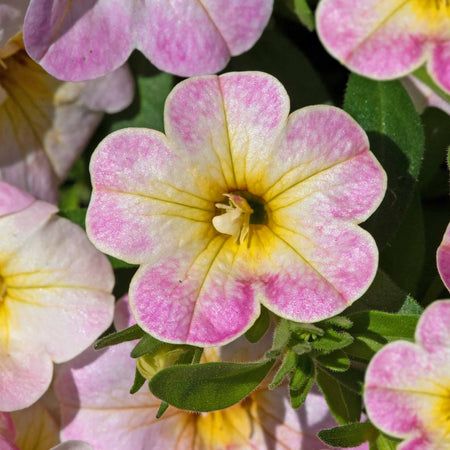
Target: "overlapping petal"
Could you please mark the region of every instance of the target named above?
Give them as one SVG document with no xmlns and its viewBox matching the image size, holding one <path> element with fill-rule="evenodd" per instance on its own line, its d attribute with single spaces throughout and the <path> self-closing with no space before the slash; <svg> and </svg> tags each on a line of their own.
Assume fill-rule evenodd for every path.
<svg viewBox="0 0 450 450">
<path fill-rule="evenodd" d="M 449 291 L 450 291 L 450 223 L 446 230 L 442 241 L 437 251 L 437 267 L 442 280 Z"/>
<path fill-rule="evenodd" d="M 344 112 L 328 106 L 311 107 L 295 112 L 288 118 L 289 102 L 285 91 L 276 79 L 264 73 L 248 72 L 194 78 L 180 83 L 168 97 L 165 112 L 166 137 L 154 131 L 137 129 L 122 130 L 105 139 L 94 154 L 91 165 L 94 192 L 87 216 L 88 234 L 98 248 L 126 261 L 143 264 L 131 283 L 130 298 L 133 312 L 139 325 L 162 340 L 212 346 L 230 341 L 249 328 L 258 315 L 260 301 L 281 316 L 300 321 L 315 321 L 337 313 L 350 304 L 367 289 L 376 271 L 377 250 L 372 237 L 355 225 L 368 218 L 382 200 L 386 187 L 386 174 L 368 149 L 368 140 L 361 128 Z M 238 244 L 235 237 L 218 231 L 212 223 L 231 193 L 259 199 L 261 223 L 251 223 L 248 241 Z"/>
<path fill-rule="evenodd" d="M 0 409 L 6 411 L 28 407 L 45 392 L 52 378 L 52 361 L 63 362 L 79 354 L 103 331 L 108 327 L 112 320 L 113 298 L 110 293 L 114 282 L 111 268 L 106 258 L 91 245 L 81 229 L 67 220 L 54 216 L 56 207 L 37 200 L 24 209 L 0 217 L 0 233 L 2 237 L 0 245 L 0 272 L 1 288 L 0 311 L 0 363 L 2 374 L 0 382 Z"/>
<path fill-rule="evenodd" d="M 3 0 L 0 6 L 0 58 L 4 56 L 4 53 L 8 53 L 3 48 L 7 46 L 8 42 L 21 30 L 29 0 Z"/>
<path fill-rule="evenodd" d="M 111 0 L 80 0 L 76 2 L 49 0 L 31 0 L 25 20 L 24 29 L 25 42 L 28 53 L 50 73 L 59 78 L 71 81 L 79 81 L 95 78 L 111 71 L 123 64 L 134 48 L 141 50 L 159 69 L 183 76 L 188 76 L 217 72 L 225 66 L 231 55 L 239 54 L 250 48 L 260 36 L 271 15 L 273 0 L 251 0 L 244 2 L 237 0 L 173 0 L 169 3 L 152 0 L 140 2 Z"/>
<path fill-rule="evenodd" d="M 387 433 L 406 440 L 399 448 L 428 448 L 432 449 L 445 448 L 450 444 L 450 430 L 448 426 L 448 417 L 450 405 L 450 363 L 450 300 L 435 302 L 426 309 L 420 319 L 416 331 L 416 344 L 400 341 L 389 344 L 376 354 L 370 363 L 366 375 L 364 396 L 368 415 L 375 425 Z"/>
<path fill-rule="evenodd" d="M 122 448 L 134 447 L 142 449 L 164 448 L 193 450 L 203 448 L 226 449 L 298 448 L 321 449 L 325 447 L 315 435 L 320 429 L 336 425 L 322 396 L 314 391 L 308 395 L 306 402 L 299 410 L 292 410 L 284 387 L 269 391 L 262 389 L 254 393 L 240 404 L 226 410 L 199 415 L 169 408 L 161 419 L 154 418 L 161 402 L 144 389 L 133 395 L 129 394 L 129 387 L 135 371 L 135 362 L 128 356 L 133 344 L 125 343 L 98 353 L 88 350 L 73 361 L 65 364 L 56 381 L 56 391 L 62 406 L 63 438 L 82 438 L 97 449 Z M 239 361 L 243 354 L 256 356 L 255 346 L 261 355 L 267 348 L 240 340 L 229 349 L 225 347 L 219 351 L 215 349 L 206 349 L 207 360 L 213 360 L 219 355 Z"/>
<path fill-rule="evenodd" d="M 0 178 L 44 200 L 57 203 L 57 187 L 67 174 L 74 161 L 78 158 L 101 119 L 104 111 L 113 112 L 122 109 L 131 102 L 133 94 L 133 84 L 128 67 L 123 67 L 104 78 L 84 83 L 63 83 L 50 76 L 28 57 L 21 49 L 4 60 L 5 67 L 0 67 L 0 86 L 3 93 L 0 103 L 0 140 L 2 144 L 0 155 Z"/>
<path fill-rule="evenodd" d="M 322 0 L 317 11 L 317 26 L 320 39 L 330 53 L 353 71 L 375 79 L 386 79 L 397 78 L 410 73 L 429 60 L 429 73 L 443 89 L 450 91 L 450 80 L 448 76 L 450 60 L 445 49 L 450 38 L 449 28 L 450 20 L 448 5 L 444 2 L 428 2 L 396 0 L 367 0 L 363 1 L 351 0 Z"/>
</svg>

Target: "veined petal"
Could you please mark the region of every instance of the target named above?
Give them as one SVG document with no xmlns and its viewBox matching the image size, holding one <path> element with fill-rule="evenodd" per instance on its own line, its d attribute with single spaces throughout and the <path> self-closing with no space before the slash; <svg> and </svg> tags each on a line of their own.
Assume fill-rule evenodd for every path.
<svg viewBox="0 0 450 450">
<path fill-rule="evenodd" d="M 230 190 L 251 188 L 254 194 L 258 195 L 255 178 L 262 178 L 262 174 L 253 175 L 253 166 L 267 157 L 268 151 L 272 149 L 286 121 L 289 110 L 289 102 L 286 92 L 280 83 L 270 75 L 256 72 L 228 73 L 219 77 L 211 76 L 187 80 L 177 85 L 167 99 L 165 113 L 165 126 L 168 139 L 188 154 L 193 165 L 207 166 L 208 173 L 218 184 L 223 186 L 222 194 Z M 246 177 L 251 176 L 251 180 Z"/>
<path fill-rule="evenodd" d="M 376 273 L 377 263 L 377 251 L 374 241 L 368 233 L 352 224 L 311 224 L 310 228 L 305 232 L 289 227 L 289 223 L 282 223 L 268 227 L 254 227 L 250 249 L 251 267 L 258 275 L 259 284 L 258 297 L 261 302 L 278 315 L 292 320 L 304 322 L 314 322 L 335 315 L 347 307 L 367 289 Z"/>
<path fill-rule="evenodd" d="M 442 280 L 449 291 L 450 291 L 450 223 L 446 230 L 442 241 L 437 251 L 437 267 Z"/>
<path fill-rule="evenodd" d="M 137 322 L 144 330 L 167 342 L 180 343 L 188 343 L 193 345 L 210 346 L 227 343 L 243 333 L 249 328 L 259 315 L 259 308 L 250 281 L 243 278 L 238 268 L 238 263 L 242 250 L 232 237 L 228 238 L 223 236 L 215 236 L 198 252 L 188 252 L 179 250 L 176 256 L 167 256 L 149 265 L 142 266 L 133 279 L 130 286 L 130 305 Z"/>
<path fill-rule="evenodd" d="M 316 15 L 317 28 L 320 39 L 329 52 L 337 59 L 357 73 L 379 79 L 385 79 L 403 76 L 417 68 L 425 61 L 428 45 L 426 33 L 420 31 L 423 21 L 414 11 L 413 2 L 402 0 L 321 0 Z"/>
<path fill-rule="evenodd" d="M 200 248 L 215 232 L 211 222 L 215 212 L 214 202 L 221 194 L 208 178 L 172 151 L 164 135 L 155 131 L 139 129 L 127 129 L 112 134 L 101 143 L 91 159 L 91 174 L 94 191 L 88 211 L 86 222 L 88 235 L 98 248 L 107 253 L 132 263 L 142 263 L 158 254 L 166 255 L 179 248 L 187 247 Z M 183 175 L 174 178 L 174 173 Z"/>
<path fill-rule="evenodd" d="M 133 45 L 131 30 L 133 2 L 118 0 L 78 0 L 74 2 L 67 0 L 62 1 L 52 0 L 31 0 L 26 15 L 24 25 L 24 40 L 27 51 L 33 59 L 37 61 L 50 73 L 58 78 L 70 81 L 80 81 L 99 77 L 117 68 L 123 64 L 131 52 Z M 70 57 L 67 56 L 70 48 Z"/>
</svg>

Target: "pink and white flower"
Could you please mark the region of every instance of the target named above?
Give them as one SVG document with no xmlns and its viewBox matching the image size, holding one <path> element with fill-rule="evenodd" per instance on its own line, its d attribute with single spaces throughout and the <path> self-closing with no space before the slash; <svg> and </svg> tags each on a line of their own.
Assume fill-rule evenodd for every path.
<svg viewBox="0 0 450 450">
<path fill-rule="evenodd" d="M 380 80 L 396 78 L 409 74 L 424 64 L 427 65 L 428 72 L 436 84 L 444 90 L 450 93 L 450 5 L 447 0 L 321 0 L 316 13 L 318 34 L 326 49 L 337 59 L 351 70 L 362 75 Z"/>
<path fill-rule="evenodd" d="M 114 299 L 111 293 L 114 282 L 111 266 L 105 257 L 91 245 L 82 229 L 69 221 L 55 215 L 57 210 L 53 205 L 40 201 L 8 184 L 0 182 L 0 302 L 0 411 L 12 411 L 30 406 L 47 390 L 52 378 L 53 362 L 61 363 L 75 357 L 94 341 L 110 324 L 112 319 Z"/>
<path fill-rule="evenodd" d="M 145 129 L 125 129 L 108 136 L 98 147 L 91 160 L 93 193 L 87 216 L 87 234 L 100 250 L 128 262 L 142 265 L 129 286 L 131 308 L 138 324 L 146 331 L 164 341 L 209 346 L 227 343 L 244 333 L 258 317 L 261 303 L 280 316 L 296 321 L 313 322 L 337 314 L 362 295 L 371 283 L 377 269 L 378 253 L 373 237 L 356 225 L 367 219 L 382 200 L 386 187 L 386 174 L 370 151 L 367 136 L 355 121 L 343 111 L 329 106 L 311 106 L 289 115 L 289 100 L 281 83 L 260 71 L 191 78 L 177 85 L 167 99 L 165 109 L 165 134 Z"/>
<path fill-rule="evenodd" d="M 195 414 L 170 407 L 159 420 L 155 417 L 161 401 L 144 388 L 132 396 L 129 392 L 137 363 L 128 356 L 134 344 L 128 342 L 97 352 L 89 349 L 74 360 L 62 366 L 55 383 L 55 389 L 62 408 L 62 438 L 67 439 L 82 439 L 88 442 L 97 450 L 117 448 L 192 450 L 207 448 L 216 449 L 272 449 L 301 448 L 313 450 L 326 447 L 316 436 L 319 430 L 336 425 L 322 396 L 314 391 L 309 394 L 304 405 L 298 410 L 292 410 L 285 385 L 270 392 L 265 388 L 258 389 L 240 403 L 228 409 L 209 413 Z M 252 345 L 242 339 L 220 349 L 211 348 L 204 350 L 207 360 L 241 361 L 261 357 L 267 349 L 262 343 Z M 126 298 L 118 302 L 122 311 L 116 310 L 116 319 L 123 323 L 129 321 L 121 316 L 126 310 Z"/>
<path fill-rule="evenodd" d="M 442 280 L 449 291 L 450 291 L 450 224 L 449 224 L 444 234 L 443 240 L 438 248 L 437 253 L 437 267 Z"/>
<path fill-rule="evenodd" d="M 418 323 L 415 335 L 416 344 L 404 341 L 398 341 L 388 344 L 377 353 L 369 364 L 366 375 L 364 396 L 368 416 L 373 423 L 384 432 L 405 440 L 398 448 L 402 450 L 416 450 L 420 449 L 437 450 L 450 448 L 450 299 L 435 302 L 426 308 Z"/>
<path fill-rule="evenodd" d="M 155 0 L 134 1 L 130 0 L 78 0 L 74 2 L 67 0 L 31 0 L 24 23 L 24 36 L 27 53 L 55 77 L 69 81 L 80 81 L 95 78 L 116 69 L 126 61 L 133 49 L 137 48 L 159 69 L 182 76 L 187 76 L 214 73 L 224 68 L 230 57 L 250 49 L 260 36 L 271 15 L 274 0 L 173 0 L 166 2 Z"/>
</svg>

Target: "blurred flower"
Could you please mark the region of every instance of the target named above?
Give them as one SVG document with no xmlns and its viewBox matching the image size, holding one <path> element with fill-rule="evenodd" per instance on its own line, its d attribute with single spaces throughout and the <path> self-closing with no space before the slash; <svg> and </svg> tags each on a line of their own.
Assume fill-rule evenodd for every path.
<svg viewBox="0 0 450 450">
<path fill-rule="evenodd" d="M 367 413 L 371 421 L 384 432 L 405 440 L 398 448 L 402 450 L 423 449 L 448 449 L 450 445 L 450 299 L 435 302 L 426 308 L 417 325 L 415 336 L 416 344 L 404 341 L 396 341 L 385 346 L 374 356 L 367 369 L 364 394 Z"/>
<path fill-rule="evenodd" d="M 137 3 L 130 0 L 76 0 L 78 2 L 49 0 L 31 0 L 25 19 L 24 35 L 27 52 L 50 73 L 58 78 L 70 81 L 80 81 L 94 78 L 112 71 L 124 63 L 134 48 L 140 50 L 159 69 L 182 76 L 188 76 L 216 72 L 224 68 L 231 55 L 238 55 L 251 48 L 261 34 L 271 15 L 273 0 L 204 0 L 178 0 L 167 2 L 152 0 Z"/>
<path fill-rule="evenodd" d="M 246 331 L 258 317 L 261 303 L 280 316 L 296 321 L 313 322 L 335 315 L 361 296 L 371 283 L 377 268 L 378 254 L 373 237 L 356 225 L 367 219 L 380 203 L 386 188 L 386 175 L 370 151 L 365 133 L 352 118 L 339 109 L 328 106 L 313 106 L 296 111 L 288 117 L 289 101 L 285 90 L 276 79 L 259 71 L 192 78 L 177 85 L 165 103 L 165 134 L 145 129 L 125 129 L 112 134 L 99 145 L 90 163 L 94 190 L 87 216 L 87 234 L 100 250 L 130 263 L 143 264 L 131 282 L 129 294 L 132 311 L 140 327 L 164 341 L 209 346 L 229 342 Z"/>
<path fill-rule="evenodd" d="M 240 403 L 230 408 L 209 413 L 195 414 L 170 407 L 159 420 L 155 417 L 161 402 L 144 388 L 134 395 L 129 394 L 130 384 L 133 380 L 136 364 L 128 355 L 135 344 L 128 342 L 97 352 L 89 349 L 74 360 L 62 366 L 55 383 L 55 389 L 62 407 L 62 436 L 66 439 L 82 439 L 88 442 L 97 450 L 117 448 L 192 450 L 207 449 L 287 449 L 324 449 L 324 444 L 315 436 L 319 430 L 336 425 L 322 396 L 313 390 L 308 396 L 304 405 L 298 411 L 291 408 L 285 385 L 270 392 L 266 388 L 258 389 Z M 205 350 L 205 360 L 216 360 L 239 361 L 260 358 L 270 344 L 270 333 L 267 341 L 252 345 L 243 339 L 220 349 L 210 348 Z M 118 302 L 123 313 L 126 305 L 126 298 Z M 121 313 L 116 310 L 116 317 L 119 321 Z"/>
<path fill-rule="evenodd" d="M 351 70 L 365 76 L 377 79 L 389 79 L 401 77 L 414 71 L 425 63 L 432 79 L 446 92 L 450 92 L 450 3 L 446 0 L 321 0 L 317 10 L 317 28 L 320 39 L 329 52 Z"/>
<path fill-rule="evenodd" d="M 31 193 L 38 198 L 55 203 L 57 202 L 57 187 L 66 176 L 72 164 L 80 155 L 101 119 L 104 111 L 113 112 L 123 109 L 131 102 L 133 94 L 133 83 L 128 67 L 123 67 L 105 77 L 85 83 L 63 83 L 49 75 L 27 55 L 24 49 L 20 34 L 9 40 L 0 52 L 0 178 Z"/>
<path fill-rule="evenodd" d="M 450 291 L 450 223 L 446 230 L 442 241 L 437 251 L 437 267 L 442 280 L 449 291 Z"/>
<path fill-rule="evenodd" d="M 52 378 L 53 362 L 64 362 L 79 354 L 111 324 L 114 300 L 111 293 L 114 281 L 112 270 L 106 258 L 91 245 L 82 229 L 67 220 L 55 215 L 56 208 L 52 205 L 38 200 L 8 184 L 0 181 L 0 294 L 0 399 L 0 411 L 10 411 L 25 408 L 35 402 L 47 389 Z"/>
</svg>

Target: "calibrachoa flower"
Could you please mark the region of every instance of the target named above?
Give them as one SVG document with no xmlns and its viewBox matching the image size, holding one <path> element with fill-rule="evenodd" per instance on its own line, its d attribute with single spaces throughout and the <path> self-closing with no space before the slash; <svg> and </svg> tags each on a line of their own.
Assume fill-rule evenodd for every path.
<svg viewBox="0 0 450 450">
<path fill-rule="evenodd" d="M 322 396 L 313 390 L 307 397 L 305 404 L 298 410 L 292 410 L 285 385 L 270 392 L 265 388 L 258 389 L 240 403 L 228 409 L 209 413 L 195 414 L 170 407 L 159 420 L 155 417 L 161 402 L 144 387 L 132 396 L 129 391 L 134 375 L 136 364 L 128 355 L 135 344 L 127 342 L 97 353 L 90 349 L 75 359 L 62 366 L 55 383 L 55 389 L 62 408 L 62 438 L 67 439 L 82 439 L 88 442 L 97 450 L 119 448 L 188 450 L 213 449 L 259 449 L 324 449 L 324 444 L 315 436 L 319 430 L 336 425 Z M 266 348 L 262 342 L 252 345 L 241 339 L 232 344 L 219 350 L 212 348 L 204 350 L 207 360 L 224 359 L 234 361 L 262 356 Z M 120 311 L 115 310 L 117 319 L 123 322 Z"/>
<path fill-rule="evenodd" d="M 332 55 L 353 71 L 375 79 L 388 79 L 400 77 L 409 73 L 426 63 L 429 74 L 442 89 L 450 93 L 450 3 L 446 0 L 322 0 L 317 8 L 316 18 L 318 34 L 323 44 Z"/>
<path fill-rule="evenodd" d="M 67 0 L 31 0 L 24 23 L 24 36 L 27 52 L 50 73 L 58 78 L 70 81 L 91 79 L 110 72 L 124 63 L 134 48 L 140 50 L 159 69 L 182 76 L 189 76 L 216 72 L 224 68 L 231 55 L 238 55 L 251 48 L 261 34 L 271 15 L 273 0 L 176 0 L 169 3 L 158 0 L 147 0 L 138 2 L 130 0 L 78 0 L 74 2 Z"/>
<path fill-rule="evenodd" d="M 57 203 L 57 186 L 66 176 L 73 162 L 78 158 L 103 116 L 103 111 L 113 112 L 123 109 L 131 102 L 133 94 L 133 83 L 128 68 L 123 67 L 103 78 L 84 83 L 67 83 L 59 81 L 49 75 L 25 53 L 20 36 L 9 41 L 0 53 L 0 178 L 44 200 Z"/>
<path fill-rule="evenodd" d="M 446 287 L 450 292 L 450 223 L 446 230 L 442 241 L 437 251 L 437 265 L 439 273 Z"/>
<path fill-rule="evenodd" d="M 36 401 L 47 389 L 52 378 L 53 362 L 64 362 L 76 356 L 95 340 L 110 324 L 112 320 L 114 298 L 110 295 L 114 282 L 112 270 L 106 258 L 91 245 L 82 229 L 69 221 L 55 215 L 57 210 L 53 205 L 40 201 L 4 182 L 0 182 L 0 299 L 0 411 L 10 411 L 27 407 Z"/>
<path fill-rule="evenodd" d="M 356 225 L 368 217 L 380 203 L 386 188 L 386 174 L 369 150 L 367 137 L 355 121 L 341 110 L 328 106 L 313 106 L 296 111 L 288 117 L 289 101 L 285 90 L 276 79 L 259 71 L 192 78 L 180 83 L 168 97 L 165 108 L 165 135 L 148 129 L 125 129 L 110 135 L 100 144 L 91 161 L 91 173 L 94 190 L 87 216 L 87 233 L 99 249 L 128 262 L 142 264 L 130 285 L 130 304 L 138 324 L 146 331 L 167 342 L 196 344 L 202 346 L 218 345 L 231 341 L 248 329 L 259 315 L 261 303 L 278 315 L 297 321 L 312 322 L 337 314 L 362 295 L 373 279 L 377 266 L 377 248 L 371 236 Z"/>
<path fill-rule="evenodd" d="M 405 440 L 398 448 L 404 450 L 420 449 L 437 450 L 450 448 L 450 300 L 435 302 L 426 308 L 418 323 L 415 335 L 416 344 L 404 341 L 397 341 L 389 344 L 379 351 L 370 362 L 366 375 L 364 396 L 368 415 L 372 422 L 384 432 Z"/>
</svg>

